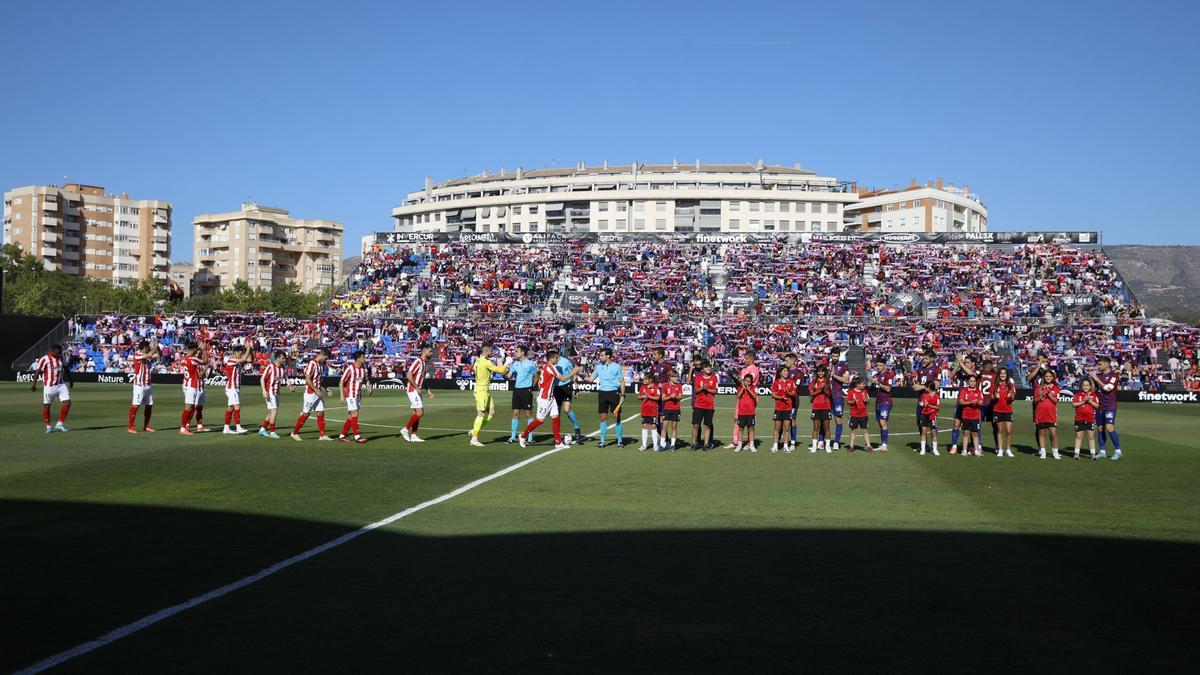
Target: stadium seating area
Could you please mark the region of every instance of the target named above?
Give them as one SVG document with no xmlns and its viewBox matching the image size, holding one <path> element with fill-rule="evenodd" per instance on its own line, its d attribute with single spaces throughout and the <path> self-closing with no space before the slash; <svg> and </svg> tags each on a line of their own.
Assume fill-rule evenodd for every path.
<svg viewBox="0 0 1200 675">
<path fill-rule="evenodd" d="M 862 244 L 744 245 L 726 248 L 664 244 L 613 246 L 576 243 L 549 248 L 450 244 L 379 248 L 364 257 L 346 287 L 320 316 L 300 319 L 263 314 L 219 313 L 210 317 L 101 317 L 92 324 L 77 325 L 70 348 L 85 371 L 124 372 L 134 344 L 143 337 L 156 336 L 165 347 L 164 371 L 173 371 L 180 341 L 202 339 L 222 347 L 249 342 L 264 360 L 267 350 L 284 349 L 299 362 L 323 345 L 335 351 L 334 368 L 352 351 L 363 349 L 377 374 L 396 373 L 417 342 L 431 340 L 437 347 L 434 377 L 466 376 L 480 341 L 491 338 L 502 353 L 513 354 L 517 345 L 571 345 L 586 363 L 600 347 L 612 347 L 634 372 L 647 362 L 649 349 L 662 346 L 676 364 L 704 355 L 724 370 L 740 360 L 741 351 L 753 349 L 762 367 L 776 366 L 782 353 L 793 351 L 812 366 L 834 346 L 853 347 L 862 367 L 888 363 L 898 372 L 907 372 L 922 349 L 932 345 L 941 356 L 947 379 L 955 354 L 986 354 L 1018 374 L 1045 353 L 1066 384 L 1074 384 L 1104 353 L 1118 358 L 1128 389 L 1158 389 L 1174 382 L 1195 383 L 1197 330 L 1186 326 L 1145 320 L 1110 261 L 1098 250 L 1044 244 L 1005 248 L 928 245 L 896 248 Z M 924 315 L 889 318 L 891 296 L 902 293 L 921 294 L 926 304 Z M 595 293 L 595 302 L 571 314 L 560 301 L 568 290 Z M 1082 295 L 1097 299 L 1090 313 L 1062 298 Z M 734 306 L 724 300 L 732 294 L 753 294 L 754 304 Z"/>
</svg>

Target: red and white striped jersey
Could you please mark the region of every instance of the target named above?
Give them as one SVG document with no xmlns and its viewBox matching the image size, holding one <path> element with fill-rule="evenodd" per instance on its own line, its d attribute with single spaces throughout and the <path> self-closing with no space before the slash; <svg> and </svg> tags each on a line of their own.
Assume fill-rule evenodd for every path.
<svg viewBox="0 0 1200 675">
<path fill-rule="evenodd" d="M 223 369 L 226 380 L 226 389 L 240 389 L 242 364 L 237 358 L 231 356 L 225 358 L 223 365 Z"/>
<path fill-rule="evenodd" d="M 273 363 L 268 363 L 263 370 L 261 378 L 262 387 L 264 388 L 268 395 L 277 395 L 279 391 L 280 386 L 284 373 L 282 367 Z"/>
<path fill-rule="evenodd" d="M 557 379 L 557 371 L 554 365 L 550 364 L 543 364 L 540 370 L 539 393 L 539 397 L 543 399 L 549 399 L 553 398 L 553 392 Z"/>
<path fill-rule="evenodd" d="M 186 389 L 192 389 L 203 390 L 203 381 L 202 372 L 204 365 L 204 360 L 196 356 L 184 356 L 182 362 L 184 368 L 183 387 Z"/>
<path fill-rule="evenodd" d="M 141 353 L 135 353 L 132 358 L 134 378 L 133 382 L 134 386 L 149 386 L 151 383 L 151 375 L 153 358 L 150 355 Z"/>
<path fill-rule="evenodd" d="M 346 398 L 359 398 L 361 390 L 364 385 L 367 375 L 367 370 L 365 366 L 358 366 L 351 364 L 346 368 L 341 377 L 340 383 L 343 393 Z"/>
<path fill-rule="evenodd" d="M 33 368 L 37 372 L 45 387 L 52 387 L 63 383 L 64 379 L 63 370 L 63 363 L 61 359 L 47 354 L 42 356 L 34 363 Z"/>
<path fill-rule="evenodd" d="M 321 377 L 324 369 L 323 365 L 312 359 L 305 367 L 304 371 L 306 382 L 309 380 L 319 388 L 321 385 Z M 306 384 L 306 394 L 316 394 L 319 390 L 315 390 Z"/>
<path fill-rule="evenodd" d="M 422 359 L 418 357 L 413 359 L 408 367 L 407 371 L 408 391 L 415 392 L 422 388 L 426 374 L 426 362 Z"/>
</svg>

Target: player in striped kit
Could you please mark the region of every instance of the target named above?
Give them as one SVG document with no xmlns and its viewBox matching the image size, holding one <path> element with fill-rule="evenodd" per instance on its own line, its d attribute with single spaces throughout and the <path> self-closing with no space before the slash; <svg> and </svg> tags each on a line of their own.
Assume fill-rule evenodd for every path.
<svg viewBox="0 0 1200 675">
<path fill-rule="evenodd" d="M 161 350 L 156 340 L 149 341 L 143 340 L 138 344 L 137 352 L 132 356 L 133 372 L 134 377 L 132 401 L 128 418 L 128 433 L 138 433 L 135 424 L 136 415 L 139 407 L 144 406 L 142 431 L 151 432 L 156 430 L 150 426 L 153 405 L 154 401 L 151 380 L 153 364 L 161 358 Z"/>
<path fill-rule="evenodd" d="M 317 428 L 320 435 L 318 441 L 333 441 L 331 437 L 326 434 L 325 423 L 325 412 L 324 397 L 331 395 L 330 391 L 322 386 L 322 379 L 325 369 L 325 364 L 331 353 L 328 349 L 321 349 L 305 367 L 304 371 L 305 389 L 302 411 L 290 436 L 294 441 L 301 441 L 300 432 L 311 414 L 316 413 L 317 419 Z"/>
<path fill-rule="evenodd" d="M 574 375 L 574 371 L 569 374 L 562 374 L 557 367 L 559 353 L 557 349 L 552 348 L 546 352 L 545 361 L 539 370 L 538 391 L 536 415 L 536 419 L 532 420 L 518 438 L 521 447 L 526 447 L 529 434 L 540 425 L 547 416 L 551 417 L 552 423 L 552 430 L 555 443 L 554 450 L 560 450 L 569 447 L 571 439 L 569 435 L 565 438 L 561 435 L 559 407 L 555 397 L 555 387 L 561 381 L 565 381 Z"/>
<path fill-rule="evenodd" d="M 258 432 L 260 436 L 276 439 L 280 438 L 276 431 L 276 421 L 278 413 L 278 398 L 281 384 L 285 376 L 283 365 L 287 362 L 287 354 L 281 350 L 277 350 L 271 356 L 268 363 L 264 368 L 260 380 L 260 387 L 266 406 L 267 414 Z M 288 384 L 289 391 L 295 391 L 295 385 Z"/>
<path fill-rule="evenodd" d="M 243 428 L 240 422 L 240 391 L 242 368 L 252 359 L 252 350 L 247 346 L 235 346 L 223 362 L 223 373 L 226 378 L 225 394 L 227 399 L 227 407 L 225 413 L 223 433 L 238 435 L 248 433 L 247 429 Z M 231 427 L 231 422 L 236 426 Z"/>
<path fill-rule="evenodd" d="M 50 346 L 49 350 L 32 365 L 32 369 L 36 374 L 30 391 L 36 391 L 39 378 L 43 384 L 43 418 L 45 426 L 45 434 L 54 431 L 69 432 L 64 423 L 71 406 L 70 390 L 73 386 L 73 380 L 64 362 L 61 345 L 55 344 Z M 57 423 L 52 426 L 50 420 L 51 403 L 56 397 L 60 402 L 60 410 Z"/>
<path fill-rule="evenodd" d="M 412 412 L 409 420 L 401 431 L 401 436 L 407 441 L 417 443 L 425 441 L 416 434 L 424 412 L 422 392 L 431 399 L 435 398 L 433 393 L 424 385 L 428 367 L 428 361 L 432 354 L 432 346 L 426 343 L 420 346 L 419 354 L 413 358 L 406 370 L 407 386 L 407 392 Z"/>
<path fill-rule="evenodd" d="M 354 437 L 354 442 L 361 443 L 368 442 L 361 435 L 358 422 L 361 398 L 364 387 L 368 396 L 373 393 L 373 387 L 369 380 L 369 374 L 366 366 L 365 355 L 363 351 L 356 351 L 352 356 L 352 361 L 344 371 L 340 379 L 340 388 L 339 399 L 345 406 L 347 410 L 347 416 L 338 440 L 345 443 L 351 442 L 345 435 L 352 430 Z"/>
<path fill-rule="evenodd" d="M 193 435 L 189 425 L 194 414 L 197 421 L 196 432 L 203 432 L 209 430 L 203 426 L 202 413 L 205 399 L 204 380 L 208 366 L 205 359 L 200 356 L 206 352 L 203 344 L 189 343 L 186 347 L 184 356 L 181 362 L 184 368 L 183 389 L 185 406 L 182 415 L 179 433 L 183 435 Z"/>
</svg>

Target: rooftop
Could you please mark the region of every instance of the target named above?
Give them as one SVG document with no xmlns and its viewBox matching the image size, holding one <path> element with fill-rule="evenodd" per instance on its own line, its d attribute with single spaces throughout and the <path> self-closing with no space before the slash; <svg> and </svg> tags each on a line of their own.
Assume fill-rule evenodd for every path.
<svg viewBox="0 0 1200 675">
<path fill-rule="evenodd" d="M 476 175 L 447 181 L 434 185 L 434 189 L 479 183 L 536 178 L 600 176 L 633 173 L 633 165 L 613 165 L 587 166 L 582 163 L 574 167 L 525 170 L 519 167 L 515 173 L 503 170 L 498 174 L 483 173 Z M 759 173 L 777 175 L 814 176 L 817 172 L 801 168 L 798 163 L 792 167 L 764 164 L 760 159 L 757 163 L 731 164 L 674 163 L 670 164 L 637 164 L 638 174 L 755 174 Z"/>
</svg>

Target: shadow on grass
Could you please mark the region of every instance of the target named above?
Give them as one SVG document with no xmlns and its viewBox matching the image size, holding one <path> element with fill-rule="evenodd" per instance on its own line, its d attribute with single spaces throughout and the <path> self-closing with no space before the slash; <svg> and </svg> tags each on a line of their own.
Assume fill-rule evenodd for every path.
<svg viewBox="0 0 1200 675">
<path fill-rule="evenodd" d="M 1084 538 L 902 531 L 732 530 L 624 532 L 427 538 L 377 531 L 73 661 L 68 670 L 144 671 L 150 663 L 173 671 L 254 670 L 576 671 L 923 670 L 1180 670 L 1195 653 L 1191 631 L 1198 594 L 1193 571 L 1200 548 L 1187 544 Z M 101 505 L 0 501 L 0 527 L 5 543 L 0 569 L 5 642 L 0 667 L 17 668 L 246 575 L 350 531 L 337 525 L 223 513 Z"/>
</svg>

